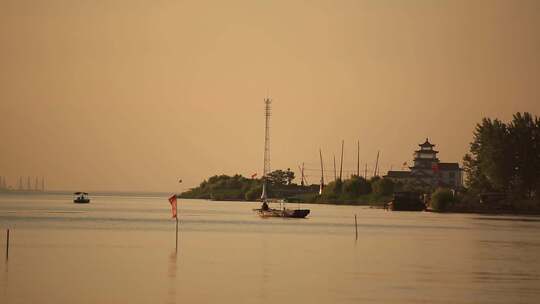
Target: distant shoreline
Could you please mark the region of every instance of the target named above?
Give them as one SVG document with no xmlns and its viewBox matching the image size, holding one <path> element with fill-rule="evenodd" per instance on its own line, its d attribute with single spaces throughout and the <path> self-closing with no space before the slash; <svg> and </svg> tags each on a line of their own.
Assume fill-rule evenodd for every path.
<svg viewBox="0 0 540 304">
<path fill-rule="evenodd" d="M 492 210 L 488 209 L 470 210 L 458 208 L 454 210 L 449 210 L 442 212 L 428 209 L 423 212 L 446 214 L 469 214 L 482 215 L 505 216 L 523 216 L 540 217 L 540 210 L 524 210 L 520 211 L 500 210 Z M 365 207 L 371 209 L 384 209 L 385 202 L 358 202 L 342 201 L 338 202 L 332 201 L 315 201 L 311 202 L 294 200 L 296 201 L 287 201 L 287 204 L 310 204 L 321 205 L 344 206 L 348 206 Z M 91 193 L 92 196 L 108 196 L 131 197 L 154 197 L 167 198 L 171 194 L 168 192 L 139 192 L 117 191 L 100 191 Z M 71 191 L 60 190 L 48 191 L 17 191 L 0 191 L 0 195 L 15 195 L 19 196 L 28 195 L 72 195 Z M 228 200 L 215 200 L 203 198 L 190 198 L 179 196 L 180 199 L 198 200 L 216 202 L 216 203 L 225 202 L 256 203 L 261 202 L 257 200 L 236 200 L 232 199 Z M 391 211 L 394 212 L 422 212 L 420 211 Z"/>
<path fill-rule="evenodd" d="M 142 192 L 134 191 L 94 191 L 89 193 L 92 196 L 131 196 L 154 197 L 168 197 L 174 193 L 170 192 L 148 192 L 140 191 Z M 60 190 L 39 191 L 27 190 L 10 190 L 6 191 L 0 191 L 0 195 L 72 195 L 74 191 Z"/>
<path fill-rule="evenodd" d="M 488 209 L 482 210 L 449 210 L 444 212 L 436 211 L 431 209 L 427 209 L 423 211 L 390 211 L 393 212 L 423 212 L 443 214 L 471 214 L 482 215 L 505 216 L 529 216 L 540 217 L 540 211 L 532 210 L 525 211 L 493 210 Z M 317 201 L 313 202 L 297 201 L 286 201 L 287 204 L 309 204 L 322 205 L 345 206 L 349 206 L 366 207 L 370 209 L 384 209 L 385 202 L 369 203 L 337 202 L 327 202 Z M 201 198 L 184 198 L 186 199 L 199 200 L 215 202 L 229 202 L 256 203 L 260 201 L 222 200 L 213 200 Z"/>
</svg>

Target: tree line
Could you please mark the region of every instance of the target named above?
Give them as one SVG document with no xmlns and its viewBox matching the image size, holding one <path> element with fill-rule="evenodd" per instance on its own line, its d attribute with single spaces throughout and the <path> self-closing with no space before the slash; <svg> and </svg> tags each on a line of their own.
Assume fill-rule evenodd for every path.
<svg viewBox="0 0 540 304">
<path fill-rule="evenodd" d="M 262 178 L 247 178 L 238 174 L 232 176 L 226 175 L 215 175 L 201 182 L 199 186 L 191 189 L 181 194 L 180 197 L 187 198 L 195 198 L 217 200 L 235 200 L 244 201 L 242 200 L 253 201 L 259 199 L 261 195 L 263 182 Z M 267 192 L 270 197 L 286 198 L 297 195 L 318 190 L 318 185 L 306 186 L 301 186 L 292 182 L 295 177 L 294 173 L 289 169 L 285 170 L 276 170 L 267 174 L 266 181 L 268 185 Z"/>
<path fill-rule="evenodd" d="M 523 113 L 519 112 L 513 115 L 513 119 L 508 124 L 498 119 L 484 118 L 481 123 L 477 124 L 473 134 L 473 140 L 470 145 L 470 151 L 463 157 L 465 176 L 466 187 L 473 193 L 492 192 L 500 192 L 518 198 L 532 198 L 540 192 L 540 118 L 527 112 Z"/>
</svg>

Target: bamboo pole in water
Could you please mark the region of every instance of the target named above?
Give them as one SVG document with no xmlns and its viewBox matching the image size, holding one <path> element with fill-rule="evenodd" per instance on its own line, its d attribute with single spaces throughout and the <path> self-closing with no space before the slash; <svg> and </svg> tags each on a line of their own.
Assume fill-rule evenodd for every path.
<svg viewBox="0 0 540 304">
<path fill-rule="evenodd" d="M 354 217 L 355 219 L 355 226 L 356 240 L 358 239 L 358 235 L 357 220 L 357 216 L 356 213 Z"/>
<path fill-rule="evenodd" d="M 7 229 L 7 233 L 6 246 L 6 261 L 8 260 L 9 254 L 9 247 L 10 235 L 10 231 L 11 230 Z"/>
</svg>

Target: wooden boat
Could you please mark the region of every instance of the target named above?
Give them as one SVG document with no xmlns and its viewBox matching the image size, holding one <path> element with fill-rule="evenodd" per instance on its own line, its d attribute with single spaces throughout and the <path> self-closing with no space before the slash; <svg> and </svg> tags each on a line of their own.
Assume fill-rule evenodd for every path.
<svg viewBox="0 0 540 304">
<path fill-rule="evenodd" d="M 73 203 L 89 203 L 90 201 L 89 196 L 88 198 L 88 193 L 84 192 L 76 192 L 72 194 L 74 195 Z"/>
<path fill-rule="evenodd" d="M 284 210 L 272 209 L 266 210 L 258 209 L 259 216 L 263 217 L 275 217 L 296 218 L 304 218 L 310 213 L 310 209 L 282 209 Z"/>
<path fill-rule="evenodd" d="M 278 209 L 268 207 L 268 203 L 270 200 L 263 201 L 262 208 L 252 209 L 257 212 L 259 216 L 264 218 L 269 217 L 273 217 L 296 218 L 304 218 L 310 213 L 310 209 L 289 209 L 285 208 L 285 202 L 282 200 L 278 201 L 280 204 L 280 208 Z M 266 207 L 264 206 L 266 202 Z"/>
</svg>

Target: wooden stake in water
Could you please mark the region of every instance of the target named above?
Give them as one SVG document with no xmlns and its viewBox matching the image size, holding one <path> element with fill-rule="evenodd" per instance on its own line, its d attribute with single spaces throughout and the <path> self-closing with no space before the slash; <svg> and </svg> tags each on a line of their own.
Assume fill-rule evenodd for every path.
<svg viewBox="0 0 540 304">
<path fill-rule="evenodd" d="M 358 235 L 357 222 L 357 216 L 356 213 L 354 217 L 355 219 L 355 226 L 356 240 L 358 239 Z"/>
<path fill-rule="evenodd" d="M 178 251 L 178 226 L 179 224 L 178 217 L 176 217 L 176 251 Z"/>
<path fill-rule="evenodd" d="M 8 260 L 9 254 L 9 245 L 10 235 L 10 231 L 11 230 L 7 229 L 7 233 L 6 248 L 6 261 Z"/>
</svg>

